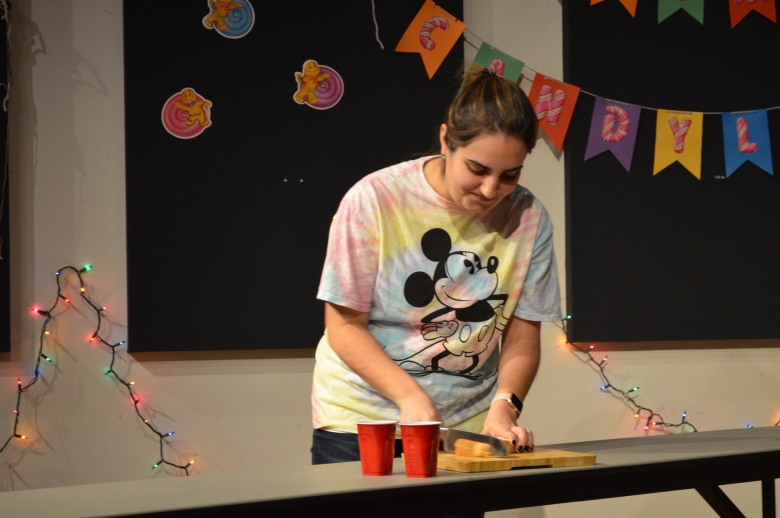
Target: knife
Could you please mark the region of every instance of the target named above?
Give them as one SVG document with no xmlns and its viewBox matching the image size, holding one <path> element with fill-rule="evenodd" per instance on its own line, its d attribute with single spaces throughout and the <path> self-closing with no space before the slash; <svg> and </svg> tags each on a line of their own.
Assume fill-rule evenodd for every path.
<svg viewBox="0 0 780 518">
<path fill-rule="evenodd" d="M 456 429 L 440 428 L 440 434 L 443 444 L 443 450 L 449 452 L 456 452 L 455 442 L 461 439 L 463 439 L 484 445 L 488 457 L 505 457 L 515 450 L 509 440 L 505 439 Z"/>
</svg>

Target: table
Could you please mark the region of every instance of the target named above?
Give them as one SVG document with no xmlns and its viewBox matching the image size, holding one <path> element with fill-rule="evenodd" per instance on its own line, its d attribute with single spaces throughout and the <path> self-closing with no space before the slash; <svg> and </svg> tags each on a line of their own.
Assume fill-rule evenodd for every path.
<svg viewBox="0 0 780 518">
<path fill-rule="evenodd" d="M 373 516 L 425 516 L 429 518 L 448 514 L 517 508 L 695 488 L 721 516 L 743 516 L 717 485 L 762 481 L 763 518 L 775 518 L 774 479 L 780 477 L 780 426 L 573 443 L 544 446 L 549 448 L 597 454 L 597 465 L 571 468 L 539 468 L 502 472 L 463 474 L 440 470 L 437 477 L 429 479 L 406 479 L 402 461 L 396 458 L 393 475 L 385 477 L 362 477 L 359 462 L 283 469 L 268 465 L 258 472 L 220 474 L 109 483 L 0 493 L 0 508 L 6 516 L 57 516 L 61 518 L 77 518 L 142 515 L 172 517 L 231 516 Z"/>
</svg>

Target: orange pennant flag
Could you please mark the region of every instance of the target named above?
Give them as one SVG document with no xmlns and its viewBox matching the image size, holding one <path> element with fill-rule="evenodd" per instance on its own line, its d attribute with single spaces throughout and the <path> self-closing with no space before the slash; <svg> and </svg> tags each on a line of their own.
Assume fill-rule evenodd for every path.
<svg viewBox="0 0 780 518">
<path fill-rule="evenodd" d="M 431 0 L 426 1 L 400 40 L 395 50 L 397 52 L 419 53 L 423 60 L 429 79 L 431 79 L 466 28 L 466 24 L 456 18 L 438 6 Z"/>
<path fill-rule="evenodd" d="M 734 28 L 746 15 L 755 10 L 777 24 L 776 7 L 775 0 L 729 0 L 729 6 L 731 22 L 731 27 Z"/>
<path fill-rule="evenodd" d="M 632 17 L 636 17 L 635 16 L 638 0 L 620 0 L 624 7 L 628 10 Z M 591 0 L 590 3 L 591 6 L 600 3 L 605 0 Z"/>
<path fill-rule="evenodd" d="M 572 117 L 577 99 L 580 91 L 579 87 L 557 81 L 538 72 L 535 77 L 529 93 L 529 99 L 534 103 L 540 131 L 542 129 L 546 132 L 558 151 L 562 150 L 564 140 Z"/>
</svg>

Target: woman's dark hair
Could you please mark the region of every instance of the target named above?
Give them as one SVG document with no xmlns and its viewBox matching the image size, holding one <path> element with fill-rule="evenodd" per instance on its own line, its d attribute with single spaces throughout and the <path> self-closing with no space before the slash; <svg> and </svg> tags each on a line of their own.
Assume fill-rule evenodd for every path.
<svg viewBox="0 0 780 518">
<path fill-rule="evenodd" d="M 445 141 L 448 148 L 453 151 L 458 147 L 466 146 L 474 139 L 485 133 L 502 134 L 520 139 L 526 146 L 529 153 L 535 145 L 538 125 L 536 114 L 530 101 L 519 85 L 496 75 L 491 69 L 486 69 L 478 65 L 473 65 L 465 75 L 465 80 L 461 90 L 448 109 L 444 122 L 447 126 Z"/>
</svg>

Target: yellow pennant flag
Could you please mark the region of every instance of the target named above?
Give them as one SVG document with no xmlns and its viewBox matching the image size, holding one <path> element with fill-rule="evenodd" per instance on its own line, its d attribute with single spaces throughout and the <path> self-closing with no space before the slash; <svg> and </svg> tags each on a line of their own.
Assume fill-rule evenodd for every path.
<svg viewBox="0 0 780 518">
<path fill-rule="evenodd" d="M 703 124 L 703 112 L 682 112 L 666 110 L 657 110 L 656 137 L 653 172 L 654 176 L 677 160 L 697 178 L 701 180 L 701 167 Z"/>
</svg>

